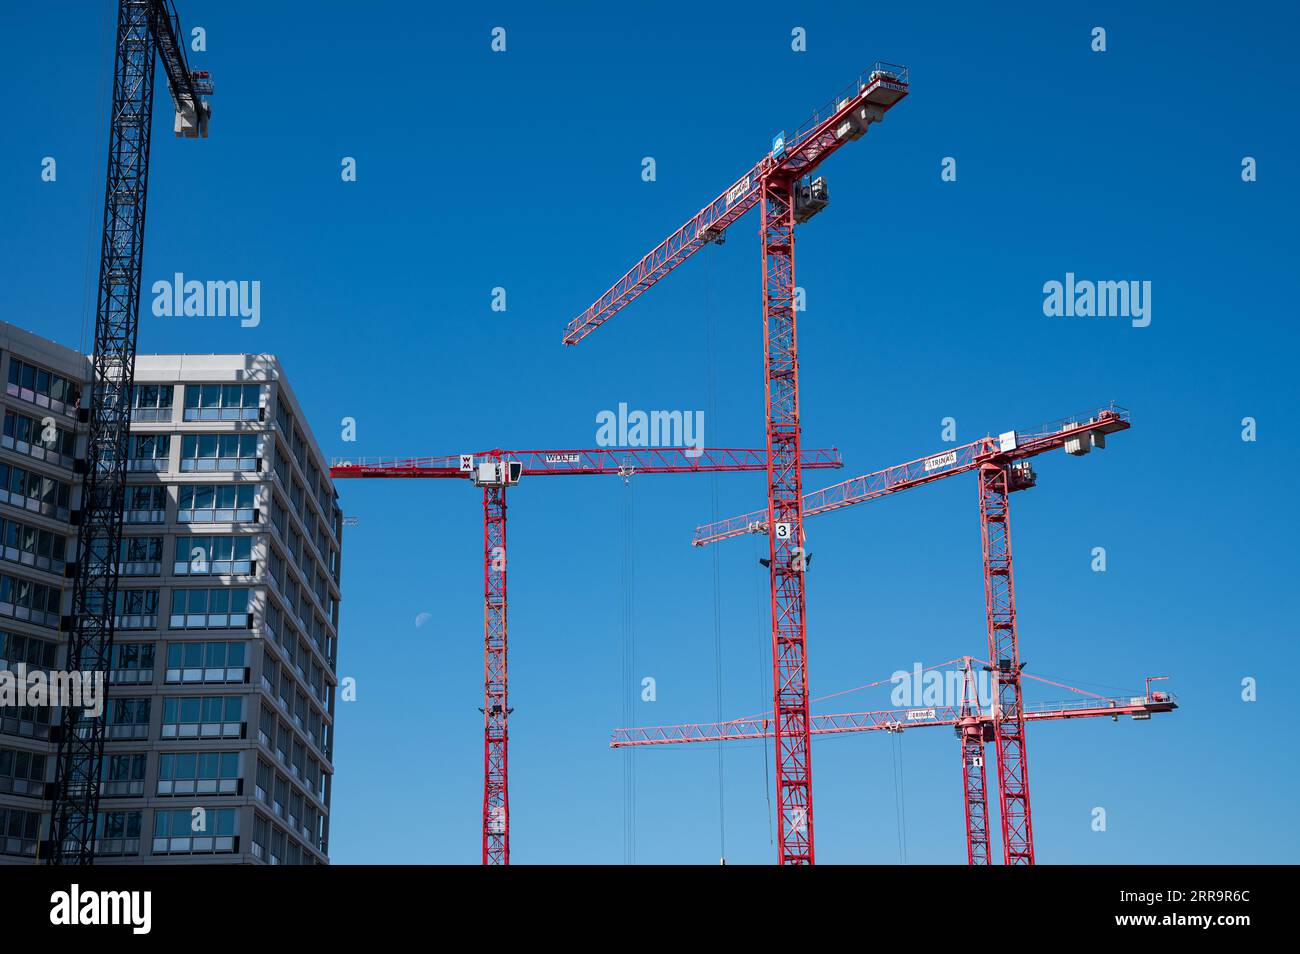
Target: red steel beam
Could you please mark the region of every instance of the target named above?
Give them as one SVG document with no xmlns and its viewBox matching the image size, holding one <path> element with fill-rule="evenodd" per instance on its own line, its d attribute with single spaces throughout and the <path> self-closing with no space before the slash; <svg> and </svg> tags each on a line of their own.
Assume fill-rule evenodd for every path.
<svg viewBox="0 0 1300 954">
<path fill-rule="evenodd" d="M 979 493 L 989 655 L 993 682 L 994 741 L 996 748 L 1004 864 L 1030 865 L 1034 863 L 1032 825 L 1015 599 L 1008 495 L 1015 489 L 1012 469 L 1004 463 L 985 463 L 979 470 Z"/>
<path fill-rule="evenodd" d="M 788 137 L 783 136 L 779 152 L 777 146 L 690 219 L 637 262 L 588 308 L 568 322 L 563 340 L 566 345 L 575 345 L 709 242 L 716 242 L 728 227 L 761 202 L 763 183 L 771 178 L 792 181 L 810 173 L 844 144 L 855 137 L 854 115 L 870 106 L 877 119 L 908 94 L 907 68 L 878 62 Z"/>
<path fill-rule="evenodd" d="M 1018 461 L 1063 448 L 1068 440 L 1085 438 L 1095 432 L 1104 435 L 1128 429 L 1131 425 L 1129 411 L 1114 404 L 1110 404 L 1081 415 L 1022 431 L 1007 432 L 1014 435 L 1015 446 L 1008 450 L 1001 450 L 1001 438 L 987 436 L 962 446 L 858 477 L 806 494 L 803 499 L 803 512 L 806 517 L 822 514 L 928 484 L 941 479 L 972 471 L 995 459 Z M 751 533 L 767 532 L 766 511 L 755 511 L 698 527 L 692 542 L 694 546 L 702 546 Z"/>
<path fill-rule="evenodd" d="M 805 599 L 797 345 L 794 299 L 794 231 L 799 182 L 848 141 L 858 138 L 908 93 L 907 69 L 879 63 L 791 135 L 776 136 L 771 152 L 702 211 L 648 253 L 594 303 L 568 323 L 563 341 L 573 346 L 709 242 L 719 241 L 726 228 L 757 203 L 762 209 L 763 298 L 768 495 L 767 500 L 776 756 L 776 784 L 779 806 L 780 864 L 811 864 L 815 861 L 808 717 Z"/>
<path fill-rule="evenodd" d="M 800 460 L 800 428 L 794 268 L 794 216 L 793 181 L 768 178 L 763 183 L 762 233 L 764 248 L 763 286 L 767 441 L 769 576 L 775 724 L 775 781 L 778 805 L 778 844 L 780 865 L 815 863 L 807 672 L 805 560 Z"/>
<path fill-rule="evenodd" d="M 773 738 L 773 719 L 770 715 L 723 722 L 624 728 L 614 729 L 610 748 Z M 810 731 L 811 735 L 831 735 L 873 731 L 898 731 L 907 729 L 959 725 L 962 719 L 961 706 L 926 707 L 817 715 L 811 716 Z M 1024 707 L 1024 721 L 1029 722 L 1127 716 L 1145 717 L 1152 714 L 1170 712 L 1179 707 L 1173 693 L 1157 692 L 1148 697 L 1096 697 L 1079 703 L 1061 702 Z M 993 718 L 989 713 L 981 713 L 976 717 L 981 724 L 991 725 Z"/>
<path fill-rule="evenodd" d="M 732 448 L 683 448 L 581 449 L 508 451 L 499 449 L 464 456 L 401 458 L 335 462 L 330 471 L 333 478 L 474 479 L 474 463 L 485 461 L 516 461 L 522 464 L 521 476 L 672 474 L 767 471 L 768 454 L 765 450 Z M 508 728 L 507 647 L 506 486 L 485 486 L 483 500 L 484 594 L 484 778 L 481 826 L 482 864 L 509 865 Z M 832 448 L 798 452 L 799 466 L 814 469 L 841 468 L 840 452 Z"/>
<path fill-rule="evenodd" d="M 766 451 L 761 449 L 672 447 L 665 448 L 558 449 L 554 450 L 491 450 L 463 456 L 473 462 L 492 459 L 518 461 L 523 465 L 522 476 L 668 474 L 725 472 L 763 472 L 767 469 Z M 378 458 L 334 461 L 329 472 L 333 478 L 378 478 L 473 479 L 473 472 L 461 467 L 462 455 L 436 457 Z M 802 469 L 839 469 L 844 464 L 837 448 L 801 450 L 800 460 Z"/>
<path fill-rule="evenodd" d="M 957 728 L 961 745 L 963 796 L 968 865 L 991 865 L 985 765 L 985 744 L 993 730 L 979 718 L 980 708 L 977 682 L 969 657 L 965 661 L 960 717 Z"/>
<path fill-rule="evenodd" d="M 508 730 L 507 645 L 506 487 L 485 487 L 483 497 L 484 541 L 484 785 L 482 829 L 482 864 L 487 865 L 509 865 Z"/>
<path fill-rule="evenodd" d="M 985 743 L 996 739 L 1003 723 L 996 704 L 986 713 L 980 709 L 975 677 L 968 657 L 965 662 L 961 703 L 957 705 L 812 716 L 810 734 L 815 735 L 875 731 L 899 732 L 913 727 L 955 726 L 961 744 L 963 799 L 968 865 L 991 865 L 985 762 Z M 765 717 L 713 723 L 615 729 L 611 744 L 612 748 L 768 738 L 775 734 L 776 719 Z M 1082 702 L 1056 703 L 1021 708 L 1021 722 L 1128 716 L 1145 720 L 1155 713 L 1171 712 L 1178 707 L 1173 694 L 1150 690 L 1150 677 L 1143 697 L 1103 697 L 1094 695 Z M 1015 834 L 1003 837 L 1004 856 L 1012 864 L 1024 855 L 1025 843 L 1032 849 L 1032 842 L 1020 842 Z M 1012 813 L 1012 823 L 1003 827 L 1017 828 Z"/>
</svg>

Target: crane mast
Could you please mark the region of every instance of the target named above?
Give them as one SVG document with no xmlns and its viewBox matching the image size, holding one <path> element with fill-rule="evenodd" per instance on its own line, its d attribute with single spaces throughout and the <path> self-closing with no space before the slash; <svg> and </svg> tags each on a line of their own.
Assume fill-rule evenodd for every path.
<svg viewBox="0 0 1300 954">
<path fill-rule="evenodd" d="M 1059 448 L 1076 457 L 1106 446 L 1107 436 L 1131 427 L 1128 410 L 1112 403 L 1085 413 L 1029 428 L 983 437 L 954 449 L 857 477 L 807 494 L 800 501 L 801 517 L 826 513 L 972 471 L 978 473 L 988 652 L 994 683 L 992 739 L 995 743 L 1004 863 L 1033 865 L 1034 856 L 1013 572 L 1011 553 L 1009 494 L 1032 487 L 1036 479 L 1029 460 Z M 987 811 L 984 790 L 983 736 L 989 729 L 981 724 L 979 741 L 973 735 L 963 743 L 970 844 L 979 864 L 987 857 Z M 747 533 L 767 532 L 770 540 L 789 533 L 794 522 L 786 522 L 771 500 L 767 509 L 697 527 L 693 544 L 700 547 Z M 775 736 L 780 749 L 782 713 L 778 696 Z"/>
<path fill-rule="evenodd" d="M 1032 478 L 1023 476 L 1025 468 L 1017 468 L 1001 463 L 986 463 L 979 470 L 979 493 L 989 655 L 993 683 L 994 725 L 1004 864 L 1033 865 L 1034 858 L 1022 692 L 1010 530 L 1009 493 L 1032 485 Z"/>
<path fill-rule="evenodd" d="M 755 449 L 670 447 L 533 450 L 493 450 L 470 454 L 334 462 L 330 470 L 331 478 L 384 479 L 468 479 L 483 490 L 484 669 L 484 720 L 483 793 L 481 824 L 481 859 L 483 865 L 508 865 L 510 860 L 510 826 L 508 780 L 508 673 L 507 524 L 506 493 L 526 476 L 618 476 L 736 472 L 765 472 L 769 454 Z M 798 452 L 794 468 L 825 469 L 843 466 L 839 453 L 833 448 Z"/>
<path fill-rule="evenodd" d="M 855 141 L 909 93 L 907 68 L 878 62 L 788 137 L 784 131 L 774 138 L 770 152 L 715 199 L 646 255 L 590 306 L 567 324 L 563 342 L 575 345 L 706 244 L 721 242 L 726 229 L 757 204 L 761 207 L 761 225 L 765 408 L 767 448 L 767 509 L 769 586 L 774 702 L 779 864 L 811 864 L 815 862 L 807 689 L 806 598 L 802 492 L 799 475 L 801 421 L 798 394 L 798 360 L 794 270 L 794 229 L 826 206 L 828 195 L 824 178 L 811 178 L 822 162 L 848 142 Z"/>
<path fill-rule="evenodd" d="M 484 763 L 484 781 L 482 835 L 482 859 L 486 865 L 509 865 L 508 736 L 507 641 L 506 492 L 506 486 L 485 486 L 483 490 L 484 562 Z"/>
<path fill-rule="evenodd" d="M 970 865 L 991 865 L 984 746 L 996 738 L 1001 722 L 995 703 L 986 712 L 981 708 L 972 657 L 962 657 L 960 704 L 818 715 L 810 718 L 810 734 L 816 736 L 881 731 L 894 732 L 927 727 L 952 726 L 960 743 L 967 858 Z M 1143 696 L 1107 697 L 1036 677 L 1044 682 L 1086 697 L 1085 701 L 1021 707 L 1019 722 L 1051 721 L 1099 718 L 1147 720 L 1154 714 L 1171 712 L 1179 708 L 1172 693 L 1151 690 L 1150 683 L 1169 677 L 1148 677 Z M 611 748 L 640 747 L 773 738 L 780 720 L 771 714 L 723 722 L 622 728 L 612 731 Z"/>
<path fill-rule="evenodd" d="M 775 725 L 777 820 L 781 865 L 815 863 L 811 783 L 806 630 L 806 598 L 802 492 L 799 467 L 800 427 L 794 269 L 794 200 L 791 176 L 764 178 L 761 229 L 764 256 L 763 279 L 767 445 L 769 571 Z"/>
<path fill-rule="evenodd" d="M 77 554 L 70 615 L 63 620 L 68 637 L 68 670 L 109 672 L 118 588 L 118 563 L 137 338 L 156 57 L 162 60 L 177 113 L 174 131 L 187 138 L 206 136 L 210 107 L 199 97 L 212 91 L 206 75 L 190 71 L 171 0 L 119 0 L 91 387 L 87 405 L 79 406 L 79 417 L 88 428 L 77 537 Z M 62 707 L 58 735 L 58 750 L 47 861 L 56 864 L 93 865 L 104 749 L 106 708 L 95 718 L 72 707 Z"/>
<path fill-rule="evenodd" d="M 959 738 L 962 763 L 963 795 L 968 861 L 969 865 L 991 865 L 985 766 L 985 743 L 991 734 L 990 727 L 981 719 L 977 680 L 971 666 L 971 659 L 964 660 L 962 702 L 956 730 Z"/>
</svg>

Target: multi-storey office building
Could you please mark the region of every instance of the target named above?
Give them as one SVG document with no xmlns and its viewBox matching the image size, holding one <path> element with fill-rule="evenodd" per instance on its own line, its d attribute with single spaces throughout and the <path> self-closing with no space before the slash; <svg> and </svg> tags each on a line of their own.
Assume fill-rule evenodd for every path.
<svg viewBox="0 0 1300 954">
<path fill-rule="evenodd" d="M 276 358 L 269 355 L 141 355 L 137 360 L 114 647 L 108 689 L 106 747 L 97 851 L 100 863 L 326 863 L 328 849 L 342 519 L 326 464 Z M 86 441 L 76 413 L 91 371 L 87 357 L 0 321 L 0 370 L 5 428 L 0 443 L 0 668 L 63 668 L 70 602 L 80 484 L 77 465 Z M 55 779 L 57 708 L 0 707 L 0 864 L 35 860 L 49 831 L 49 784 Z"/>
</svg>

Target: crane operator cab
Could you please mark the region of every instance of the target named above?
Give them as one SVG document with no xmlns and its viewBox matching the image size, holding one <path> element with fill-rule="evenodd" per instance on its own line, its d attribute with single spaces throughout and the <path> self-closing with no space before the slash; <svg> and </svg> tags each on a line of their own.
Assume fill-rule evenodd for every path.
<svg viewBox="0 0 1300 954">
<path fill-rule="evenodd" d="M 514 486 L 518 484 L 522 475 L 522 463 L 518 461 L 506 461 L 492 459 L 476 462 L 473 474 L 474 485 L 482 487 L 499 487 Z"/>
<path fill-rule="evenodd" d="M 1036 474 L 1028 460 L 1013 462 L 1008 471 L 1008 492 L 1015 492 L 1033 488 L 1036 484 Z"/>
<path fill-rule="evenodd" d="M 806 176 L 799 181 L 794 193 L 794 219 L 796 223 L 803 223 L 827 207 L 829 201 L 829 194 L 825 177 L 821 176 L 814 178 Z"/>
</svg>

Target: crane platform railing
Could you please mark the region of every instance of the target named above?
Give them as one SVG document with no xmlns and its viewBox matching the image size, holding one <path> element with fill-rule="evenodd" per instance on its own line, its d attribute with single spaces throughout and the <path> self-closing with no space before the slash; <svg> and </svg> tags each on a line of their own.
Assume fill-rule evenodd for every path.
<svg viewBox="0 0 1300 954">
<path fill-rule="evenodd" d="M 876 60 L 871 68 L 860 73 L 856 81 L 850 84 L 823 106 L 813 111 L 810 117 L 797 128 L 786 143 L 786 149 L 795 149 L 829 118 L 840 111 L 848 100 L 855 98 L 872 85 L 878 84 L 894 90 L 904 91 L 908 89 L 908 67 Z"/>
<path fill-rule="evenodd" d="M 597 449 L 581 448 L 542 450 L 508 450 L 494 449 L 471 454 L 442 456 L 333 458 L 330 464 L 331 476 L 338 477 L 460 476 L 473 479 L 473 462 L 508 459 L 521 462 L 523 476 L 572 475 L 599 473 L 653 474 L 697 469 L 703 472 L 722 470 L 760 472 L 767 470 L 766 453 L 760 449 L 734 448 L 699 448 L 683 447 L 614 447 Z M 843 468 L 843 461 L 839 451 L 833 448 L 801 448 L 801 468 L 810 470 Z"/>
<path fill-rule="evenodd" d="M 1090 409 L 1074 415 L 1016 430 L 1017 442 L 1021 444 L 1049 438 L 1061 432 L 1074 429 L 1101 421 L 1106 417 L 1127 424 L 1131 424 L 1131 415 L 1128 409 L 1114 402 L 1110 402 L 1100 407 Z"/>
</svg>

